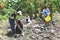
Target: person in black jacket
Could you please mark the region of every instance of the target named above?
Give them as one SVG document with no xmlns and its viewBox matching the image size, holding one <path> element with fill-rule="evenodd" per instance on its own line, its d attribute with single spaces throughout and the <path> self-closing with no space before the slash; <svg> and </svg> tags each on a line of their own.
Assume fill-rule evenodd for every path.
<svg viewBox="0 0 60 40">
<path fill-rule="evenodd" d="M 15 28 L 15 22 L 16 14 L 14 12 L 9 18 L 9 22 L 12 33 L 16 32 L 15 31 L 14 26 Z"/>
<path fill-rule="evenodd" d="M 23 32 L 23 26 L 20 20 L 21 20 L 20 17 L 21 15 L 22 17 L 22 12 L 20 11 L 19 10 L 16 14 L 16 20 L 15 18 L 16 27 L 15 25 L 16 34 L 20 34 L 23 35 L 22 30 Z"/>
</svg>

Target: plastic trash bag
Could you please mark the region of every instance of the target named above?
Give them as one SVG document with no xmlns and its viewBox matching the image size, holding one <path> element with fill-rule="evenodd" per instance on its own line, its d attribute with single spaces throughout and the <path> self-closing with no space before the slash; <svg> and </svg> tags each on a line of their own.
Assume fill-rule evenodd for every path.
<svg viewBox="0 0 60 40">
<path fill-rule="evenodd" d="M 51 20 L 51 19 L 50 15 L 48 15 L 43 19 L 47 22 L 50 22 Z"/>
</svg>

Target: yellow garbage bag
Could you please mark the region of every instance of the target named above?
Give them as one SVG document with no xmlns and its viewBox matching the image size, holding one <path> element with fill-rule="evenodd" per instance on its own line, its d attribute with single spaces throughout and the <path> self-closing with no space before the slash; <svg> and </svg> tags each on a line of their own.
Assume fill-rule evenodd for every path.
<svg viewBox="0 0 60 40">
<path fill-rule="evenodd" d="M 43 19 L 47 22 L 50 22 L 51 20 L 51 18 L 49 14 L 48 16 Z"/>
</svg>

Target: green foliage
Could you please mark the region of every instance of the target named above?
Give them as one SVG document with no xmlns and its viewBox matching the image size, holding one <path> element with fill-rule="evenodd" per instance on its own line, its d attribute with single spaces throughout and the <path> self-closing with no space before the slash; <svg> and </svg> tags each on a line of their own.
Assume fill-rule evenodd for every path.
<svg viewBox="0 0 60 40">
<path fill-rule="evenodd" d="M 5 16 L 1 15 L 0 16 L 0 20 L 7 20 L 8 15 L 3 15 Z"/>
<path fill-rule="evenodd" d="M 38 13 L 39 15 L 39 11 L 40 13 L 42 9 L 45 4 L 50 8 L 51 12 L 51 13 L 56 11 L 56 9 L 59 13 L 60 11 L 59 7 L 60 9 L 60 0 L 6 0 L 6 3 L 4 7 L 0 13 L 0 20 L 2 20 L 6 18 L 7 19 L 10 14 L 11 16 L 11 14 L 20 10 L 22 10 L 24 16 L 26 13 L 30 13 L 29 14 L 32 18 L 33 15 L 31 14 L 35 14 L 35 16 L 36 18 Z M 2 1 L 3 0 L 0 0 L 0 4 Z"/>
<path fill-rule="evenodd" d="M 0 4 L 2 1 L 4 0 L 0 0 Z"/>
</svg>

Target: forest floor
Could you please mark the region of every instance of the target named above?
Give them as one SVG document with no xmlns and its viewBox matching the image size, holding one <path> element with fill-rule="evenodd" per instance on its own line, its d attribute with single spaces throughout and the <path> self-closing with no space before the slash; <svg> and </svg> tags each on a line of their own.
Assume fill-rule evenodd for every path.
<svg viewBox="0 0 60 40">
<path fill-rule="evenodd" d="M 15 37 L 10 35 L 13 35 L 11 34 L 8 36 L 5 35 L 10 31 L 8 31 L 10 26 L 9 25 L 8 20 L 0 22 L 0 40 L 60 40 L 60 14 L 56 13 L 58 14 L 54 14 L 53 17 L 53 23 L 52 25 L 52 21 L 49 26 L 49 30 L 44 30 L 42 29 L 44 25 L 44 22 L 42 22 L 42 19 L 36 18 L 37 19 L 32 19 L 30 23 L 25 23 L 23 19 L 22 21 L 23 27 L 23 31 L 24 35 L 17 38 L 13 38 Z"/>
</svg>

